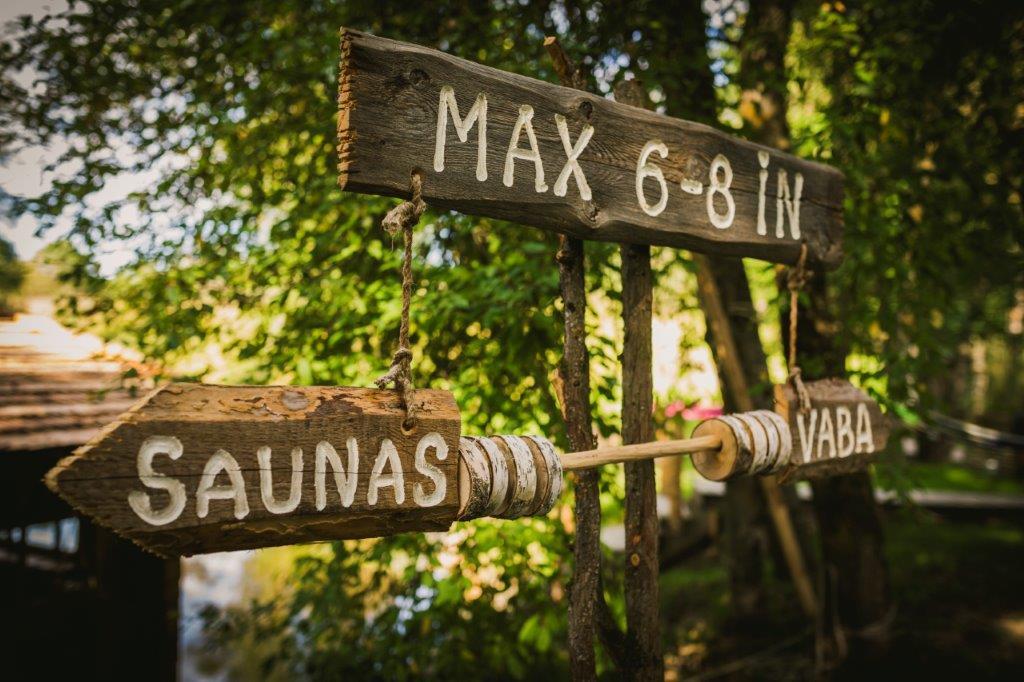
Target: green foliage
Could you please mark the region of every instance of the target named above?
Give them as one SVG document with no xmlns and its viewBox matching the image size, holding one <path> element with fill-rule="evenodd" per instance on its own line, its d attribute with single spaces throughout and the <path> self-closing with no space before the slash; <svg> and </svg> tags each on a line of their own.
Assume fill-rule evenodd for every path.
<svg viewBox="0 0 1024 682">
<path fill-rule="evenodd" d="M 846 172 L 845 262 L 832 279 L 836 308 L 854 351 L 879 359 L 864 377 L 881 379 L 891 401 L 932 402 L 958 413 L 962 396 L 946 382 L 961 355 L 960 345 L 972 338 L 1000 338 L 1010 333 L 1007 321 L 1018 291 L 1024 287 L 1024 221 L 1021 204 L 1024 161 L 1024 114 L 1019 93 L 1024 92 L 1024 4 L 1002 2 L 874 2 L 808 6 L 791 39 L 793 136 L 800 154 L 827 159 Z"/>
<path fill-rule="evenodd" d="M 207 380 L 365 385 L 385 369 L 397 338 L 399 250 L 378 226 L 391 201 L 340 193 L 335 180 L 334 131 L 338 27 L 344 25 L 439 48 L 495 67 L 555 80 L 540 44 L 543 35 L 557 32 L 603 93 L 623 75 L 641 76 L 657 105 L 673 115 L 739 125 L 735 42 L 742 39 L 742 19 L 727 2 L 719 29 L 704 25 L 698 4 L 469 1 L 394 7 L 376 2 L 89 0 L 51 17 L 19 21 L 0 44 L 0 159 L 31 145 L 58 149 L 53 183 L 36 197 L 0 193 L 0 208 L 13 217 L 31 213 L 44 228 L 69 220 L 72 233 L 55 251 L 76 291 L 67 301 L 73 320 L 141 350 L 184 375 Z M 1024 283 L 1021 204 L 1024 67 L 1021 3 L 799 3 L 787 66 L 791 123 L 796 153 L 837 163 L 847 175 L 846 262 L 832 280 L 839 315 L 864 381 L 893 400 L 956 400 L 940 381 L 969 337 L 1008 337 L 1007 315 Z M 348 673 L 386 677 L 563 675 L 564 603 L 569 553 L 564 529 L 552 521 L 464 525 L 454 537 L 416 536 L 335 545 L 331 557 L 313 555 L 297 564 L 291 591 L 210 621 L 225 643 L 248 639 L 266 644 L 260 672 L 334 678 Z M 554 239 L 531 228 L 431 211 L 417 230 L 413 330 L 415 381 L 455 392 L 469 432 L 542 431 L 565 444 L 550 379 L 561 354 Z M 605 434 L 617 430 L 619 341 L 588 318 L 596 426 Z M 681 313 L 695 305 L 691 267 L 676 251 L 657 250 L 658 310 Z M 618 259 L 613 245 L 589 244 L 588 285 L 605 315 L 617 313 Z M 130 263 L 110 278 L 101 273 L 98 254 L 111 243 L 135 253 Z M 757 297 L 775 320 L 771 269 L 751 266 Z M 617 516 L 621 482 L 609 471 L 604 480 L 608 518 Z M 127 175 L 147 183 L 122 197 L 106 191 Z M 766 337 L 778 356 L 778 332 Z M 494 569 L 495 581 L 473 581 Z M 701 342 L 688 329 L 683 344 Z M 721 86 L 711 91 L 710 67 Z"/>
<path fill-rule="evenodd" d="M 19 22 L 0 47 L 0 141 L 5 155 L 35 144 L 59 150 L 53 184 L 36 196 L 0 195 L 5 213 L 34 215 L 44 230 L 63 220 L 73 226 L 60 257 L 76 292 L 66 300 L 69 322 L 92 328 L 174 368 L 177 377 L 219 381 L 365 385 L 386 368 L 398 334 L 400 252 L 378 225 L 391 202 L 338 191 L 334 149 L 338 27 L 344 25 L 444 49 L 491 66 L 555 80 L 541 44 L 544 34 L 560 32 L 567 48 L 594 74 L 594 86 L 603 91 L 626 72 L 644 71 L 646 83 L 665 97 L 691 86 L 674 61 L 650 57 L 691 52 L 702 38 L 701 27 L 656 2 L 624 4 L 461 2 L 383 10 L 378 2 L 219 2 L 115 0 L 76 2 L 59 15 Z M 484 597 L 460 610 L 465 577 L 405 569 L 401 581 L 390 578 L 390 558 L 402 551 L 434 567 L 438 540 L 405 536 L 358 547 L 339 545 L 334 559 L 300 564 L 293 599 L 233 615 L 229 634 L 289 624 L 271 666 L 327 677 L 394 651 L 383 678 L 419 671 L 445 677 L 454 670 L 561 672 L 565 607 L 550 594 L 553 566 L 564 585 L 566 542 L 552 523 L 501 524 L 496 538 L 482 524 L 459 550 L 466 565 L 485 549 L 519 591 L 503 611 Z M 550 378 L 560 357 L 561 332 L 553 238 L 530 228 L 431 211 L 416 232 L 416 296 L 413 310 L 414 378 L 417 384 L 454 390 L 469 432 L 542 431 L 565 445 Z M 619 341 L 597 330 L 590 317 L 597 429 L 617 431 Z M 588 244 L 588 286 L 614 310 L 618 249 Z M 101 271 L 99 255 L 112 243 L 135 254 L 112 278 Z M 124 177 L 144 177 L 145 185 L 122 196 L 109 190 Z M 679 255 L 668 254 L 664 268 L 679 277 Z M 547 568 L 527 570 L 526 557 L 536 554 Z M 680 30 L 697 42 L 680 46 Z"/>
<path fill-rule="evenodd" d="M 555 644 L 565 638 L 565 588 L 570 568 L 558 558 L 567 554 L 568 536 L 559 524 L 543 520 L 463 524 L 455 534 L 408 534 L 391 539 L 335 543 L 329 553 L 313 553 L 296 560 L 293 591 L 288 600 L 263 599 L 242 610 L 209 615 L 209 629 L 230 653 L 239 640 L 272 641 L 275 645 L 258 649 L 259 659 L 246 664 L 262 677 L 271 673 L 315 679 L 458 679 L 470 676 L 482 679 L 519 678 L 536 673 L 551 678 L 567 675 L 565 648 Z"/>
</svg>

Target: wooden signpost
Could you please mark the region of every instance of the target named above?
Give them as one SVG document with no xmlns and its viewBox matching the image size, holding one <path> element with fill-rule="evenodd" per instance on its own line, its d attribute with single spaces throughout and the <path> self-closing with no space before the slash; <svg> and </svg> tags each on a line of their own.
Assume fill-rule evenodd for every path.
<svg viewBox="0 0 1024 682">
<path fill-rule="evenodd" d="M 506 219 L 591 240 L 680 247 L 716 254 L 753 257 L 778 262 L 796 262 L 803 241 L 812 262 L 834 267 L 841 260 L 842 174 L 837 170 L 736 138 L 704 125 L 671 118 L 580 91 L 489 68 L 427 48 L 344 29 L 341 36 L 338 136 L 340 186 L 347 191 L 409 197 L 411 172 L 423 175 L 423 199 L 431 204 L 469 214 Z"/>
<path fill-rule="evenodd" d="M 459 506 L 457 478 L 460 425 L 459 411 L 450 393 L 433 390 L 416 390 L 417 420 L 411 431 L 401 426 L 406 415 L 395 392 L 370 389 L 309 387 L 238 387 L 173 384 L 152 393 L 48 474 L 46 484 L 78 509 L 158 555 L 182 555 L 336 539 L 378 536 L 397 532 L 446 530 L 455 521 Z"/>
<path fill-rule="evenodd" d="M 810 411 L 801 412 L 795 391 L 790 384 L 775 386 L 776 411 L 789 423 L 793 443 L 792 464 L 799 466 L 798 477 L 813 478 L 851 472 L 864 468 L 872 456 L 884 450 L 889 434 L 889 424 L 876 402 L 846 380 L 836 379 L 826 379 L 804 383 L 810 399 Z"/>
<path fill-rule="evenodd" d="M 752 411 L 703 423 L 692 439 L 558 455 L 543 436 L 460 437 L 460 415 L 451 393 L 429 389 L 412 392 L 415 418 L 410 425 L 400 392 L 358 388 L 171 385 L 153 392 L 48 474 L 46 483 L 79 510 L 157 554 L 177 555 L 446 529 L 457 519 L 486 515 L 504 518 L 547 513 L 560 495 L 562 470 L 690 453 L 698 470 L 710 478 L 783 471 L 828 472 L 857 465 L 884 446 L 888 431 L 877 405 L 845 381 L 810 382 L 811 410 L 796 410 L 792 390 L 782 386 L 777 393 L 778 413 Z M 467 213 L 511 219 L 583 238 L 642 244 L 660 244 L 786 262 L 796 261 L 804 244 L 811 261 L 830 267 L 840 260 L 842 177 L 837 171 L 691 123 L 670 118 L 574 90 L 491 69 L 428 49 L 343 29 L 338 122 L 341 186 L 352 191 L 407 196 L 413 172 L 421 179 L 423 200 Z"/>
</svg>

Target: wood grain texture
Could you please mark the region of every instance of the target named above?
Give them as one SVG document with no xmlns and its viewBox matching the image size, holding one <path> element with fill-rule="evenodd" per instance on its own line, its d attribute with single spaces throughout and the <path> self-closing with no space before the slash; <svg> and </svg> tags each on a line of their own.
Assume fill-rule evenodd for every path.
<svg viewBox="0 0 1024 682">
<path fill-rule="evenodd" d="M 402 430 L 404 411 L 396 392 L 372 389 L 327 387 L 263 387 L 172 384 L 150 394 L 47 474 L 47 486 L 86 515 L 157 554 L 171 556 L 330 540 L 379 536 L 404 531 L 447 530 L 458 514 L 459 413 L 451 393 L 432 390 L 416 390 L 417 422 L 411 431 Z M 183 453 L 176 459 L 161 453 L 153 458 L 153 469 L 185 485 L 185 507 L 174 519 L 159 526 L 147 522 L 128 503 L 133 491 L 147 492 L 153 510 L 167 508 L 173 494 L 142 483 L 137 462 L 141 444 L 152 436 L 172 436 L 180 441 Z M 206 463 L 220 449 L 237 460 L 249 513 L 239 520 L 233 499 L 210 499 L 205 519 L 197 514 L 197 496 Z M 354 437 L 358 445 L 358 468 L 351 505 L 344 507 L 331 464 L 326 467 L 326 505 L 319 511 L 316 502 L 315 463 L 318 443 L 329 442 L 348 471 L 347 441 Z M 385 437 L 395 445 L 404 479 L 404 500 L 399 504 L 394 485 L 376 485 L 377 503 L 368 503 L 372 473 Z M 424 467 L 417 467 L 415 454 L 422 437 L 437 433 L 447 447 L 447 456 L 441 461 L 436 448 L 426 448 L 423 461 L 438 469 L 445 485 L 444 497 L 430 505 L 417 504 L 414 493 L 419 485 L 421 501 L 438 487 Z M 271 513 L 261 494 L 261 476 L 269 476 L 276 502 L 288 501 L 292 487 L 292 448 L 302 449 L 301 494 L 293 512 Z M 270 468 L 261 470 L 257 449 L 270 447 Z M 213 480 L 216 485 L 228 486 L 229 474 L 222 472 Z M 390 465 L 382 467 L 384 475 L 393 473 Z"/>
<path fill-rule="evenodd" d="M 791 384 L 777 385 L 775 389 L 776 410 L 786 421 L 790 428 L 793 446 L 790 468 L 783 474 L 787 478 L 819 478 L 862 470 L 877 454 L 885 449 L 890 429 L 887 419 L 876 402 L 846 380 L 832 378 L 805 382 L 811 401 L 811 413 L 800 415 L 798 400 Z M 850 416 L 849 431 L 840 436 L 840 419 L 842 410 Z M 868 430 L 858 429 L 858 414 L 859 410 L 866 410 Z M 822 429 L 826 419 L 831 426 Z"/>
<path fill-rule="evenodd" d="M 627 633 L 631 645 L 628 650 L 633 678 L 639 680 L 659 680 L 664 678 L 659 617 L 658 551 L 659 525 L 654 461 L 646 460 L 625 463 L 625 503 L 624 522 L 627 546 L 624 569 Z M 653 405 L 652 309 L 654 279 L 651 266 L 651 247 L 643 244 L 625 244 L 620 246 L 624 335 L 622 365 L 622 435 L 625 445 L 644 443 L 654 440 Z M 634 80 L 620 82 L 615 89 L 616 101 L 642 108 L 647 92 Z"/>
<path fill-rule="evenodd" d="M 602 588 L 600 532 L 601 521 L 599 471 L 589 470 L 573 474 L 574 485 L 576 532 L 574 547 L 574 561 L 568 611 L 568 643 L 571 677 L 576 681 L 596 678 L 595 633 L 610 653 L 624 648 L 608 644 L 621 637 L 621 632 L 613 620 L 610 628 L 599 627 L 601 607 L 606 606 Z M 563 355 L 559 370 L 557 387 L 569 442 L 574 450 L 590 450 L 595 446 L 590 407 L 589 354 L 586 345 L 585 316 L 586 312 L 585 249 L 583 240 L 560 233 L 558 253 L 559 281 L 564 313 Z M 583 91 L 585 80 L 555 36 L 548 36 L 543 42 L 563 85 Z"/>
<path fill-rule="evenodd" d="M 801 241 L 790 234 L 788 218 L 785 237 L 775 236 L 779 171 L 785 170 L 792 190 L 797 172 L 803 177 L 800 217 L 801 238 L 808 244 L 811 261 L 834 267 L 841 259 L 843 177 L 837 170 L 734 137 L 707 126 L 675 119 L 580 91 L 493 69 L 422 47 L 342 28 L 338 128 L 339 183 L 344 190 L 407 198 L 414 169 L 424 173 L 423 198 L 433 205 L 470 214 L 511 220 L 586 239 L 678 247 L 716 254 L 753 257 L 780 262 L 796 262 Z M 461 118 L 465 118 L 481 92 L 487 96 L 486 180 L 477 180 L 479 122 L 469 131 L 466 142 L 460 142 L 449 115 L 443 172 L 435 171 L 434 156 L 442 87 L 452 87 Z M 515 160 L 512 187 L 502 183 L 506 155 L 522 105 L 533 107 L 532 119 L 548 190 L 536 192 L 534 162 Z M 638 161 L 646 143 L 660 140 L 668 148 L 668 157 L 650 156 L 667 181 L 667 206 L 655 217 L 640 207 L 636 190 Z M 729 227 L 718 229 L 709 220 L 707 200 L 712 161 L 720 154 L 728 158 L 733 176 L 729 187 L 735 206 L 735 218 Z M 585 201 L 574 177 L 569 178 L 565 196 L 556 196 L 552 188 L 567 159 L 554 116 L 563 116 L 573 145 L 588 124 L 595 132 L 577 160 L 593 195 Z M 768 234 L 758 234 L 760 151 L 769 154 L 764 213 Z M 657 203 L 661 191 L 656 180 L 647 179 L 643 186 L 650 205 Z M 726 213 L 725 199 L 717 194 L 712 200 L 716 213 Z M 701 182 L 701 191 L 683 191 L 682 181 Z M 528 149 L 527 136 L 523 133 L 518 147 Z"/>
</svg>

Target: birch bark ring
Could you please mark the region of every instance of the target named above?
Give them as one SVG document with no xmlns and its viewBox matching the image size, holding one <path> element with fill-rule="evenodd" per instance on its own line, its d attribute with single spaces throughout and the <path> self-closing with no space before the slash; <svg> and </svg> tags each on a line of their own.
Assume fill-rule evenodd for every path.
<svg viewBox="0 0 1024 682">
<path fill-rule="evenodd" d="M 483 511 L 483 515 L 496 516 L 504 509 L 509 483 L 509 471 L 505 457 L 496 444 L 486 437 L 476 437 L 472 439 L 483 449 L 486 454 L 490 465 L 492 486 L 488 501 Z"/>
<path fill-rule="evenodd" d="M 708 480 L 719 481 L 725 480 L 739 473 L 743 473 L 750 462 L 749 448 L 745 448 L 737 433 L 738 428 L 721 418 L 713 418 L 700 423 L 692 433 L 692 437 L 717 436 L 722 443 L 718 450 L 692 453 L 691 460 L 698 473 Z M 744 432 L 743 437 L 748 438 Z M 742 426 L 737 425 L 742 431 Z"/>
<path fill-rule="evenodd" d="M 459 518 L 467 520 L 480 517 L 489 500 L 492 486 L 492 480 L 491 469 L 487 457 L 477 444 L 472 439 L 464 437 L 460 439 L 459 493 L 460 497 L 460 505 Z"/>
<path fill-rule="evenodd" d="M 789 465 L 791 459 L 793 446 L 792 437 L 789 426 L 783 418 L 778 414 L 772 411 L 765 411 L 767 417 L 772 421 L 780 437 L 780 452 L 774 468 L 777 471 Z"/>
<path fill-rule="evenodd" d="M 722 422 L 729 426 L 741 449 L 753 456 L 753 448 L 751 438 L 749 432 L 742 422 L 733 415 L 722 415 L 716 419 Z"/>
<path fill-rule="evenodd" d="M 765 431 L 768 441 L 768 447 L 766 453 L 766 458 L 761 470 L 763 472 L 769 472 L 774 471 L 779 457 L 781 445 L 781 439 L 775 426 L 771 419 L 767 417 L 769 411 L 759 410 L 747 414 L 760 424 Z"/>
<path fill-rule="evenodd" d="M 545 461 L 549 480 L 547 494 L 538 507 L 533 510 L 532 515 L 546 515 L 555 505 L 563 490 L 563 473 L 560 459 L 557 454 L 552 443 L 542 436 L 527 436 L 527 438 L 536 444 Z"/>
<path fill-rule="evenodd" d="M 731 416 L 743 423 L 750 436 L 752 446 L 751 450 L 753 457 L 750 470 L 750 473 L 757 473 L 761 471 L 764 465 L 766 459 L 768 443 L 767 435 L 762 425 L 746 413 L 740 413 Z"/>
<path fill-rule="evenodd" d="M 526 445 L 531 454 L 535 468 L 537 480 L 533 499 L 524 511 L 522 516 L 536 516 L 547 497 L 551 486 L 551 470 L 548 462 L 537 443 L 530 436 L 521 436 L 519 440 Z"/>
<path fill-rule="evenodd" d="M 510 435 L 497 436 L 505 443 L 511 453 L 516 469 L 514 480 L 514 491 L 509 505 L 502 518 L 517 518 L 523 515 L 526 510 L 532 503 L 536 492 L 537 474 L 532 455 L 527 445 L 521 441 L 518 436 Z"/>
</svg>

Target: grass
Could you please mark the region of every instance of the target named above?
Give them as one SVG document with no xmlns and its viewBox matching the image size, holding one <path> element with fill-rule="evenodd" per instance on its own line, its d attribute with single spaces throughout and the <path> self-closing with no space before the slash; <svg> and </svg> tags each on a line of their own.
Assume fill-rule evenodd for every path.
<svg viewBox="0 0 1024 682">
<path fill-rule="evenodd" d="M 951 463 L 915 462 L 891 458 L 875 467 L 876 484 L 885 489 L 908 490 L 912 489 L 972 492 L 987 492 L 1009 494 L 1024 494 L 1024 481 L 982 471 Z"/>
<path fill-rule="evenodd" d="M 1007 522 L 950 523 L 919 510 L 905 509 L 885 513 L 886 549 L 896 610 L 889 649 L 877 659 L 837 674 L 838 679 L 893 679 L 899 676 L 929 679 L 950 679 L 969 675 L 973 680 L 1018 678 L 1024 664 L 1024 528 Z M 673 678 L 760 680 L 769 679 L 807 679 L 814 675 L 812 630 L 797 608 L 791 587 L 786 580 L 768 579 L 763 617 L 756 623 L 729 622 L 728 578 L 721 559 L 710 554 L 664 575 L 661 581 L 663 625 Z"/>
</svg>

